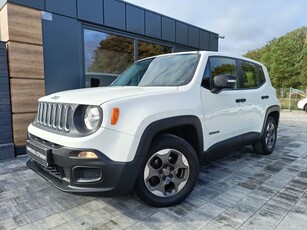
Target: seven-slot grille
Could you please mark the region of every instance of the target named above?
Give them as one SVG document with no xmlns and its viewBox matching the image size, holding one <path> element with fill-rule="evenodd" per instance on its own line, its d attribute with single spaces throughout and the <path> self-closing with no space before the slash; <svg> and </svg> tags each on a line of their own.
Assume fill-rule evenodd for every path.
<svg viewBox="0 0 307 230">
<path fill-rule="evenodd" d="M 73 106 L 69 105 L 57 104 L 43 102 L 39 102 L 38 107 L 38 111 L 36 121 L 39 124 L 44 126 L 45 127 L 50 128 L 61 131 L 69 132 L 71 128 L 72 122 Z"/>
</svg>

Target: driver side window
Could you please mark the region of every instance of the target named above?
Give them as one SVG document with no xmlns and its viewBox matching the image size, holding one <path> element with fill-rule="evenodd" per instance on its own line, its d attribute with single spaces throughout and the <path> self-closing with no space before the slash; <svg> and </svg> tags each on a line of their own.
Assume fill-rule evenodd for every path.
<svg viewBox="0 0 307 230">
<path fill-rule="evenodd" d="M 212 80 L 215 76 L 220 75 L 230 75 L 234 76 L 237 80 L 238 82 L 237 64 L 235 59 L 223 57 L 210 57 L 207 63 L 204 75 L 203 77 L 202 86 L 208 89 L 212 89 Z M 234 87 L 237 88 L 237 85 Z"/>
</svg>

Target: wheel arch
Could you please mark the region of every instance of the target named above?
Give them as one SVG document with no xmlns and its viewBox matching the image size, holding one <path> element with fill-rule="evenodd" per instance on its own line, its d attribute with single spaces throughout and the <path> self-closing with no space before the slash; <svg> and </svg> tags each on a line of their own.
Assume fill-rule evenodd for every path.
<svg viewBox="0 0 307 230">
<path fill-rule="evenodd" d="M 274 106 L 269 107 L 266 112 L 265 118 L 264 120 L 262 129 L 260 137 L 262 136 L 265 131 L 265 125 L 267 121 L 268 117 L 273 117 L 275 121 L 277 126 L 276 129 L 278 128 L 280 115 L 280 106 L 276 105 L 272 105 Z"/>
<path fill-rule="evenodd" d="M 191 115 L 185 116 L 179 116 L 167 118 L 155 121 L 147 126 L 142 135 L 136 153 L 136 157 L 141 156 L 145 156 L 148 152 L 151 144 L 157 135 L 164 133 L 172 134 L 178 136 L 182 138 L 190 144 L 194 149 L 198 156 L 200 160 L 203 159 L 203 137 L 202 126 L 200 121 L 198 117 Z"/>
</svg>

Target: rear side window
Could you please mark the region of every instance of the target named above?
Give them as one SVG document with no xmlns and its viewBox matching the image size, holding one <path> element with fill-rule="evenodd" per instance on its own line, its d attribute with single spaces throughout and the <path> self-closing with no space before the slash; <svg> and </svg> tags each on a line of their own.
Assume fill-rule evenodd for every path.
<svg viewBox="0 0 307 230">
<path fill-rule="evenodd" d="M 240 88 L 257 88 L 258 84 L 257 83 L 257 79 L 256 68 L 255 64 L 249 62 L 243 61 L 241 61 L 241 75 L 240 84 Z"/>
</svg>

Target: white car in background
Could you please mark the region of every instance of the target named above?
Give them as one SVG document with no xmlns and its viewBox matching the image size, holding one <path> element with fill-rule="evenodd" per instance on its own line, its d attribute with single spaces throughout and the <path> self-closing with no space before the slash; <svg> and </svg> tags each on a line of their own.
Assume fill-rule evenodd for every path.
<svg viewBox="0 0 307 230">
<path fill-rule="evenodd" d="M 298 108 L 303 110 L 307 112 L 307 98 L 304 98 L 300 100 L 300 102 L 299 100 L 297 104 Z"/>
</svg>

